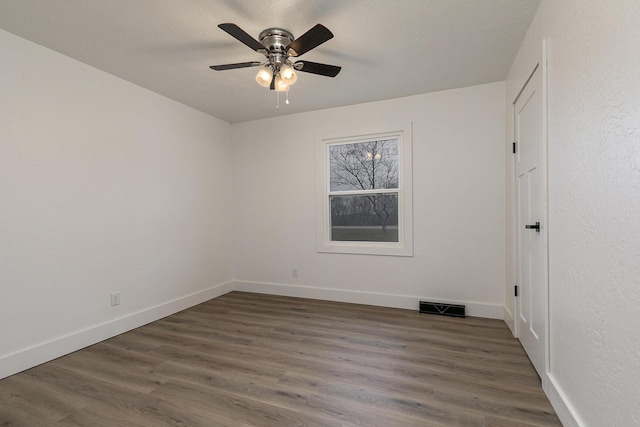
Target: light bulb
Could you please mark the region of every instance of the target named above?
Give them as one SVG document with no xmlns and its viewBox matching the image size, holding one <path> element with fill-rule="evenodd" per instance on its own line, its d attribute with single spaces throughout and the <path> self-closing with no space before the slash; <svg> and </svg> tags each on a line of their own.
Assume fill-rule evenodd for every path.
<svg viewBox="0 0 640 427">
<path fill-rule="evenodd" d="M 266 66 L 261 68 L 258 72 L 256 76 L 256 82 L 262 86 L 265 87 L 269 87 L 271 83 L 273 76 L 273 72 L 270 68 Z"/>
<path fill-rule="evenodd" d="M 283 81 L 289 86 L 294 84 L 297 80 L 297 75 L 295 72 L 294 68 L 289 65 L 284 64 L 280 69 L 280 75 Z"/>
<path fill-rule="evenodd" d="M 289 87 L 288 86 L 278 74 L 275 79 L 275 90 L 278 92 L 288 91 Z"/>
</svg>

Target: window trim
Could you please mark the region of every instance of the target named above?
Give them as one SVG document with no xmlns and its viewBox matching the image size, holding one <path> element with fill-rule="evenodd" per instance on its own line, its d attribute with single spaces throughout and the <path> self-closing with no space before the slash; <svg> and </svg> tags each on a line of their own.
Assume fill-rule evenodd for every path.
<svg viewBox="0 0 640 427">
<path fill-rule="evenodd" d="M 367 128 L 328 132 L 316 135 L 316 191 L 317 195 L 316 212 L 316 251 L 323 253 L 335 253 L 398 256 L 413 256 L 412 163 L 412 123 L 380 126 Z M 329 205 L 330 185 L 329 181 L 330 169 L 328 153 L 330 145 L 364 142 L 376 139 L 390 139 L 398 138 L 399 189 L 390 191 L 398 193 L 398 242 L 330 241 L 330 212 Z M 354 192 L 362 195 L 363 190 Z"/>
</svg>

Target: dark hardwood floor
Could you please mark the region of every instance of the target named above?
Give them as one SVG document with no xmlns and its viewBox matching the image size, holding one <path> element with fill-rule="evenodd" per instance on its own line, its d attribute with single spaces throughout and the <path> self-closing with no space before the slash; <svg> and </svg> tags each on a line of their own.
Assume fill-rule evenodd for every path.
<svg viewBox="0 0 640 427">
<path fill-rule="evenodd" d="M 505 427 L 561 426 L 542 389 L 538 377 L 520 346 L 502 321 L 476 318 L 461 319 L 419 314 L 413 311 L 245 293 L 234 292 L 0 381 L 0 426 L 385 426 L 482 426 Z"/>
</svg>

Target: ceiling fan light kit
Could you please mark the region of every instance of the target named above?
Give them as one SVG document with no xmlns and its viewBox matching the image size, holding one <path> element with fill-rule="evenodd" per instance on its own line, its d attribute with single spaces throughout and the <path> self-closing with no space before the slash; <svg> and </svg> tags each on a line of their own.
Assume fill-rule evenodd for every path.
<svg viewBox="0 0 640 427">
<path fill-rule="evenodd" d="M 274 84 L 276 92 L 283 92 L 288 91 L 289 87 L 280 76 L 281 75 L 277 75 L 275 79 L 275 84 Z"/>
<path fill-rule="evenodd" d="M 284 83 L 288 85 L 289 86 L 293 85 L 297 80 L 297 75 L 294 70 L 294 68 L 290 65 L 286 64 L 282 66 L 281 66 L 279 74 Z"/>
<path fill-rule="evenodd" d="M 280 28 L 269 28 L 261 32 L 258 41 L 235 24 L 231 23 L 224 23 L 217 26 L 252 49 L 266 57 L 265 62 L 247 62 L 231 64 L 215 65 L 209 68 L 219 71 L 257 66 L 261 67 L 256 76 L 256 82 L 263 87 L 267 87 L 277 92 L 287 92 L 287 105 L 289 87 L 298 81 L 295 70 L 334 78 L 340 71 L 342 67 L 306 61 L 293 62 L 288 58 L 300 56 L 334 37 L 333 33 L 319 23 L 296 40 L 292 33 Z"/>
<path fill-rule="evenodd" d="M 256 79 L 257 83 L 264 87 L 269 87 L 271 83 L 273 76 L 273 70 L 266 66 L 263 66 L 258 72 L 256 76 Z"/>
</svg>

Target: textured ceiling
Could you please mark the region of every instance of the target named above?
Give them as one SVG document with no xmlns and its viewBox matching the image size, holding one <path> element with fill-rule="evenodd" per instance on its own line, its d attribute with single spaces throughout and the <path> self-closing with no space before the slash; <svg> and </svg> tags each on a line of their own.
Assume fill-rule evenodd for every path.
<svg viewBox="0 0 640 427">
<path fill-rule="evenodd" d="M 15 34 L 231 123 L 418 94 L 503 80 L 538 6 L 539 0 L 145 0 L 0 0 L 0 28 Z M 256 67 L 218 72 L 208 69 L 209 65 L 260 60 L 264 58 L 216 27 L 223 22 L 235 23 L 255 38 L 266 27 L 283 27 L 298 37 L 318 22 L 326 26 L 336 35 L 333 39 L 304 55 L 300 59 L 343 66 L 342 72 L 334 79 L 301 72 L 289 94 L 291 103 L 276 109 L 276 93 L 257 85 L 254 80 Z"/>
</svg>

